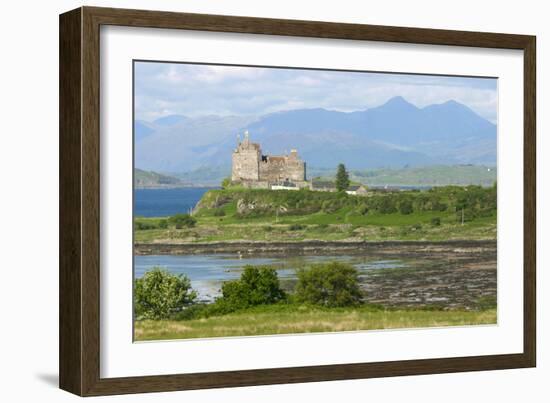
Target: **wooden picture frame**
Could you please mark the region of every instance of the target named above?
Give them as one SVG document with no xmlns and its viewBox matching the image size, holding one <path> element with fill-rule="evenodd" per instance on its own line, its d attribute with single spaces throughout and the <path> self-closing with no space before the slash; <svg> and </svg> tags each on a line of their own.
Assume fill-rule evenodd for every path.
<svg viewBox="0 0 550 403">
<path fill-rule="evenodd" d="M 60 15 L 60 308 L 60 388 L 81 396 L 102 395 L 320 381 L 533 367 L 536 362 L 536 296 L 535 291 L 536 243 L 536 142 L 535 114 L 536 110 L 536 42 L 534 36 L 320 22 L 133 10 L 82 7 Z M 160 28 L 325 38 L 522 50 L 524 54 L 524 151 L 524 265 L 523 270 L 524 294 L 523 354 L 512 354 L 314 366 L 117 378 L 100 378 L 100 277 L 99 272 L 100 224 L 100 172 L 99 119 L 100 29 L 102 25 Z"/>
</svg>

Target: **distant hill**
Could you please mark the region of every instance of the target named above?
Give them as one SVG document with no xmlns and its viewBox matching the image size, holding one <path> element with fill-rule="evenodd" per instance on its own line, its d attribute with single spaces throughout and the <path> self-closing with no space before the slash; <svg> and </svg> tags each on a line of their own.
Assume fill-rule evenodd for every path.
<svg viewBox="0 0 550 403">
<path fill-rule="evenodd" d="M 496 125 L 483 118 L 466 106 L 455 101 L 418 108 L 401 97 L 395 97 L 379 107 L 349 113 L 320 109 L 302 109 L 279 112 L 261 116 L 237 117 L 206 116 L 199 118 L 189 118 L 177 115 L 159 119 L 154 122 L 136 122 L 136 136 L 135 149 L 136 167 L 159 172 L 189 172 L 205 167 L 226 167 L 231 165 L 231 153 L 236 144 L 236 135 L 248 129 L 254 142 L 260 142 L 265 153 L 278 154 L 295 147 L 308 165 L 323 168 L 331 168 L 343 161 L 349 169 L 398 168 L 410 166 L 473 164 L 496 166 Z"/>
<path fill-rule="evenodd" d="M 350 177 L 352 181 L 370 186 L 433 186 L 456 185 L 471 185 L 492 186 L 497 179 L 497 170 L 494 166 L 474 165 L 432 165 L 434 166 L 395 168 L 387 168 L 356 170 L 350 170 Z M 224 178 L 230 176 L 231 172 L 230 166 L 223 167 L 204 167 L 188 172 L 175 174 L 182 182 L 202 186 L 219 186 Z M 308 180 L 315 178 L 321 178 L 329 180 L 334 180 L 336 168 L 322 168 L 308 167 Z"/>
<path fill-rule="evenodd" d="M 411 167 L 403 169 L 384 169 L 357 171 L 351 171 L 350 176 L 352 180 L 372 186 L 432 186 L 455 185 L 471 185 L 492 186 L 497 180 L 497 169 L 494 167 L 471 165 L 456 165 L 449 166 Z"/>
<path fill-rule="evenodd" d="M 149 188 L 168 187 L 172 187 L 183 186 L 184 184 L 180 179 L 170 176 L 162 174 L 155 172 L 146 171 L 138 169 L 134 169 L 134 182 L 136 188 Z"/>
</svg>

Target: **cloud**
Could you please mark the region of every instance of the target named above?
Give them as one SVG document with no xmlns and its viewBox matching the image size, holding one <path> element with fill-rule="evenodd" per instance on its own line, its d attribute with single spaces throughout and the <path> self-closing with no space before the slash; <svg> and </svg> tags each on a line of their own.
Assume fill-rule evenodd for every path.
<svg viewBox="0 0 550 403">
<path fill-rule="evenodd" d="M 468 106 L 480 115 L 492 121 L 497 121 L 497 79 L 417 75 L 272 68 L 143 62 L 137 62 L 135 66 L 135 95 L 136 119 L 151 120 L 170 114 L 180 114 L 192 117 L 204 115 L 257 115 L 297 108 L 322 108 L 344 111 L 362 110 L 380 105 L 395 96 L 402 96 L 412 103 L 420 107 L 453 99 Z"/>
</svg>

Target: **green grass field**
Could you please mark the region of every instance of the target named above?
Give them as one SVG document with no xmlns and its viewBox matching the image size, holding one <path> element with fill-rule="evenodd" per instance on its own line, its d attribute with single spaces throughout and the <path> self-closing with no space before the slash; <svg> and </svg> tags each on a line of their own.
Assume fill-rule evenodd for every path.
<svg viewBox="0 0 550 403">
<path fill-rule="evenodd" d="M 364 306 L 356 308 L 316 308 L 304 306 L 284 305 L 268 305 L 253 308 L 221 316 L 189 320 L 148 320 L 135 322 L 135 341 L 199 338 L 285 334 L 354 331 L 365 330 L 456 326 L 496 324 L 497 318 L 496 309 L 476 311 L 453 310 L 449 311 L 427 310 L 385 310 Z"/>
<path fill-rule="evenodd" d="M 454 215 L 429 212 L 423 212 L 404 216 L 398 213 L 390 214 L 373 214 L 367 217 L 357 217 L 352 214 L 339 216 L 321 213 L 305 216 L 289 216 L 279 219 L 261 217 L 240 219 L 229 217 L 197 217 L 196 227 L 177 229 L 173 228 L 161 229 L 157 228 L 135 231 L 135 239 L 136 243 L 159 242 L 205 242 L 242 240 L 249 241 L 298 241 L 309 240 L 344 241 L 363 240 L 367 241 L 388 240 L 415 240 L 438 241 L 457 239 L 484 240 L 496 239 L 496 217 L 483 217 L 463 224 L 457 224 Z M 157 226 L 161 218 L 137 218 L 136 220 Z M 436 217 L 440 218 L 440 225 L 432 225 L 431 220 Z M 297 223 L 300 227 L 292 226 Z"/>
</svg>

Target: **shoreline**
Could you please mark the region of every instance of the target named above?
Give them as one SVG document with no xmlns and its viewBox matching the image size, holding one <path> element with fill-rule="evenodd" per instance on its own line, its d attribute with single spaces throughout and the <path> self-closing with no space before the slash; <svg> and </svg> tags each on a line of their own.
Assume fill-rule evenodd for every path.
<svg viewBox="0 0 550 403">
<path fill-rule="evenodd" d="M 232 253 L 247 255 L 278 254 L 312 254 L 329 255 L 334 253 L 361 254 L 367 252 L 371 252 L 375 254 L 410 255 L 424 255 L 432 253 L 456 253 L 477 254 L 485 252 L 496 252 L 497 240 L 459 240 L 437 241 L 313 241 L 285 242 L 244 241 L 226 242 L 194 243 L 135 243 L 134 248 L 134 255 L 178 255 L 201 254 L 217 254 Z"/>
</svg>

